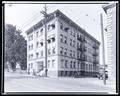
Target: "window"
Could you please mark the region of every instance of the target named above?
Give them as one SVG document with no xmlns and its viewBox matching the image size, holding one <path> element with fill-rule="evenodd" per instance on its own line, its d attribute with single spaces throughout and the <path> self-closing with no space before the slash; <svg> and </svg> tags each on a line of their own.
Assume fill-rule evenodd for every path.
<svg viewBox="0 0 120 96">
<path fill-rule="evenodd" d="M 28 38 L 28 41 L 30 41 L 30 35 Z"/>
<path fill-rule="evenodd" d="M 36 47 L 39 47 L 39 42 L 37 42 Z"/>
<path fill-rule="evenodd" d="M 43 27 L 40 31 L 41 35 L 43 34 Z"/>
<path fill-rule="evenodd" d="M 64 56 L 65 55 L 67 55 L 67 48 L 65 48 Z"/>
<path fill-rule="evenodd" d="M 37 52 L 36 55 L 37 59 L 39 55 L 39 52 Z"/>
<path fill-rule="evenodd" d="M 41 58 L 43 55 L 43 49 L 41 52 Z"/>
<path fill-rule="evenodd" d="M 33 40 L 33 35 L 30 35 L 28 38 L 29 41 Z"/>
<path fill-rule="evenodd" d="M 52 67 L 56 66 L 55 65 L 55 60 L 52 60 Z"/>
<path fill-rule="evenodd" d="M 64 60 L 62 58 L 61 61 L 61 68 L 65 67 L 63 65 Z"/>
<path fill-rule="evenodd" d="M 63 29 L 65 30 L 63 31 L 68 32 L 69 28 L 70 27 L 67 27 Z"/>
<path fill-rule="evenodd" d="M 55 42 L 55 34 L 53 34 L 52 38 L 52 42 Z"/>
<path fill-rule="evenodd" d="M 72 68 L 72 60 L 70 63 L 70 68 Z"/>
<path fill-rule="evenodd" d="M 54 29 L 55 29 L 55 23 L 51 24 L 49 24 L 48 27 L 48 31 Z"/>
<path fill-rule="evenodd" d="M 85 64 L 85 68 L 83 69 L 87 70 L 87 64 Z"/>
<path fill-rule="evenodd" d="M 48 55 L 52 54 L 51 53 L 49 48 L 48 51 Z"/>
<path fill-rule="evenodd" d="M 71 28 L 71 33 L 70 33 L 72 36 L 73 32 Z"/>
<path fill-rule="evenodd" d="M 31 50 L 33 50 L 33 43 L 31 46 Z"/>
<path fill-rule="evenodd" d="M 73 35 L 75 38 L 75 30 L 73 30 Z"/>
<path fill-rule="evenodd" d="M 65 39 L 64 43 L 67 44 L 67 37 L 65 35 Z"/>
<path fill-rule="evenodd" d="M 30 49 L 30 44 L 29 46 L 29 51 Z"/>
<path fill-rule="evenodd" d="M 75 68 L 75 66 L 76 62 L 74 62 L 73 68 Z"/>
<path fill-rule="evenodd" d="M 73 47 L 75 47 L 75 41 L 73 41 Z"/>
<path fill-rule="evenodd" d="M 28 59 L 30 59 L 30 55 L 31 56 L 29 53 Z"/>
<path fill-rule="evenodd" d="M 39 33 L 39 31 L 36 32 L 36 37 L 38 37 Z"/>
<path fill-rule="evenodd" d="M 55 29 L 55 23 L 54 23 L 52 24 L 51 25 L 52 29 Z"/>
<path fill-rule="evenodd" d="M 47 41 L 49 45 L 51 42 L 51 40 L 49 39 Z"/>
<path fill-rule="evenodd" d="M 46 67 L 50 68 L 50 60 L 48 60 L 48 66 Z"/>
<path fill-rule="evenodd" d="M 67 68 L 67 63 L 68 61 L 66 59 L 65 64 L 65 68 Z"/>
<path fill-rule="evenodd" d="M 63 42 L 63 35 L 61 33 L 60 37 L 60 41 Z"/>
<path fill-rule="evenodd" d="M 60 47 L 60 54 L 63 54 L 63 47 Z"/>
<path fill-rule="evenodd" d="M 70 50 L 70 55 L 72 58 L 72 50 Z"/>
<path fill-rule="evenodd" d="M 31 35 L 31 40 L 33 40 L 33 35 Z"/>
<path fill-rule="evenodd" d="M 75 51 L 73 51 L 73 57 L 75 57 Z"/>
<path fill-rule="evenodd" d="M 48 25 L 48 32 L 50 29 L 50 25 Z"/>
<path fill-rule="evenodd" d="M 60 27 L 60 29 L 63 30 L 63 24 L 61 22 Z"/>
<path fill-rule="evenodd" d="M 33 54 L 31 54 L 31 58 L 33 58 Z"/>
<path fill-rule="evenodd" d="M 31 63 L 31 68 L 33 68 L 33 63 Z"/>
<path fill-rule="evenodd" d="M 40 42 L 41 46 L 43 46 L 43 42 Z"/>
<path fill-rule="evenodd" d="M 52 52 L 54 55 L 55 53 L 55 47 L 53 47 Z"/>
<path fill-rule="evenodd" d="M 70 39 L 70 46 L 72 46 L 72 39 Z"/>
<path fill-rule="evenodd" d="M 30 64 L 28 64 L 28 70 L 30 70 Z"/>
</svg>

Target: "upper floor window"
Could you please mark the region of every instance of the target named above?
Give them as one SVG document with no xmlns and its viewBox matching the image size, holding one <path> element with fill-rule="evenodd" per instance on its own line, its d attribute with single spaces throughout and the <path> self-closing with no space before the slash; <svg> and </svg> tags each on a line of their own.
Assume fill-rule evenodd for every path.
<svg viewBox="0 0 120 96">
<path fill-rule="evenodd" d="M 64 61 L 65 60 L 61 59 L 61 68 L 65 67 L 63 65 Z"/>
<path fill-rule="evenodd" d="M 76 62 L 74 62 L 73 68 L 75 68 L 75 66 Z"/>
<path fill-rule="evenodd" d="M 63 54 L 67 55 L 67 48 L 65 48 L 65 53 Z"/>
<path fill-rule="evenodd" d="M 29 46 L 29 50 L 33 50 L 33 44 L 32 44 L 30 45 Z"/>
<path fill-rule="evenodd" d="M 69 28 L 70 27 L 65 27 L 64 30 L 66 32 L 68 32 Z"/>
<path fill-rule="evenodd" d="M 48 30 L 50 30 L 50 25 L 48 25 Z"/>
<path fill-rule="evenodd" d="M 67 37 L 65 35 L 65 39 L 64 43 L 67 44 Z"/>
<path fill-rule="evenodd" d="M 73 35 L 75 38 L 76 33 L 75 35 L 75 30 L 73 30 Z"/>
<path fill-rule="evenodd" d="M 60 29 L 63 30 L 63 24 L 61 22 L 60 27 Z"/>
<path fill-rule="evenodd" d="M 52 42 L 56 41 L 55 40 L 55 34 L 53 34 L 52 37 Z"/>
<path fill-rule="evenodd" d="M 41 34 L 43 34 L 43 28 L 41 28 L 40 31 Z"/>
<path fill-rule="evenodd" d="M 60 54 L 63 54 L 63 47 L 60 47 Z"/>
<path fill-rule="evenodd" d="M 56 66 L 55 65 L 55 60 L 52 60 L 52 67 Z"/>
<path fill-rule="evenodd" d="M 70 68 L 72 68 L 72 60 L 70 63 Z"/>
<path fill-rule="evenodd" d="M 72 58 L 72 50 L 70 50 L 70 55 Z"/>
<path fill-rule="evenodd" d="M 55 29 L 55 23 L 51 24 L 49 24 L 48 27 L 48 31 Z"/>
<path fill-rule="evenodd" d="M 73 41 L 73 47 L 75 47 L 75 41 Z"/>
<path fill-rule="evenodd" d="M 41 46 L 43 46 L 43 41 L 40 42 Z"/>
<path fill-rule="evenodd" d="M 43 49 L 41 52 L 41 58 L 43 55 Z"/>
<path fill-rule="evenodd" d="M 37 59 L 39 56 L 39 52 L 37 52 L 36 55 Z"/>
<path fill-rule="evenodd" d="M 31 63 L 31 68 L 33 68 L 33 63 Z"/>
<path fill-rule="evenodd" d="M 39 33 L 39 31 L 36 32 L 36 37 L 38 37 Z"/>
<path fill-rule="evenodd" d="M 60 41 L 63 42 L 63 35 L 61 33 L 60 37 Z"/>
<path fill-rule="evenodd" d="M 31 50 L 33 50 L 33 43 L 31 46 Z"/>
<path fill-rule="evenodd" d="M 75 57 L 75 51 L 73 51 L 73 57 Z"/>
<path fill-rule="evenodd" d="M 39 47 L 39 42 L 37 42 L 36 45 L 36 47 Z"/>
<path fill-rule="evenodd" d="M 28 38 L 29 41 L 33 40 L 33 35 L 30 35 Z"/>
<path fill-rule="evenodd" d="M 52 54 L 51 53 L 49 48 L 48 51 L 48 55 Z"/>
<path fill-rule="evenodd" d="M 48 44 L 52 43 L 51 42 L 51 39 L 50 38 L 47 40 Z"/>
<path fill-rule="evenodd" d="M 52 29 L 55 29 L 55 23 L 54 23 L 52 24 L 51 25 Z"/>
<path fill-rule="evenodd" d="M 31 47 L 29 44 L 29 49 L 30 51 L 30 47 Z"/>
<path fill-rule="evenodd" d="M 29 59 L 33 59 L 33 54 L 29 54 L 29 58 L 28 56 Z"/>
<path fill-rule="evenodd" d="M 65 68 L 67 68 L 67 62 L 69 61 L 65 60 Z"/>
<path fill-rule="evenodd" d="M 55 47 L 52 48 L 52 53 L 55 54 Z"/>
<path fill-rule="evenodd" d="M 48 65 L 47 63 L 48 67 L 47 65 L 48 69 L 50 66 L 50 60 L 48 60 Z"/>
<path fill-rule="evenodd" d="M 31 54 L 31 58 L 33 58 L 33 54 Z"/>
<path fill-rule="evenodd" d="M 70 39 L 70 46 L 72 46 L 72 39 Z"/>
</svg>

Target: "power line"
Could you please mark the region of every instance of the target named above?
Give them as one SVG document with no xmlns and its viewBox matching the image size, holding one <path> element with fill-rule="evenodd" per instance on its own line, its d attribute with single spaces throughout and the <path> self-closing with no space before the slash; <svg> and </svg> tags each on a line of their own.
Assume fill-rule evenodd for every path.
<svg viewBox="0 0 120 96">
<path fill-rule="evenodd" d="M 30 18 L 26 20 L 26 22 L 22 25 L 22 29 L 24 29 L 27 25 L 28 27 L 28 23 L 29 24 L 33 21 L 37 19 L 39 16 L 39 12 L 38 12 Z M 48 8 L 47 7 L 46 5 L 47 10 L 50 9 L 51 9 L 57 5 L 54 5 Z M 37 16 L 37 17 L 36 18 L 36 16 Z"/>
<path fill-rule="evenodd" d="M 25 21 L 26 22 L 22 24 L 22 28 L 23 28 L 32 21 L 36 19 L 39 15 L 38 12 L 37 13 Z"/>
<path fill-rule="evenodd" d="M 47 65 L 47 23 L 46 25 L 47 21 L 46 23 L 47 19 L 46 21 L 48 15 L 47 12 L 47 7 L 45 3 L 44 11 L 43 9 L 41 12 L 44 16 L 45 20 L 44 22 L 45 28 L 45 76 L 47 76 L 47 70 L 48 72 Z"/>
</svg>

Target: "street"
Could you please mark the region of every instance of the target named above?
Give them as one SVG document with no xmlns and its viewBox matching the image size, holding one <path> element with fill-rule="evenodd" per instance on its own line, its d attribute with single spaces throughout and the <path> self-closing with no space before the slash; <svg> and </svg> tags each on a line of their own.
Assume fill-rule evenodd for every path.
<svg viewBox="0 0 120 96">
<path fill-rule="evenodd" d="M 107 84 L 105 85 L 103 85 L 103 81 L 98 79 L 99 78 L 78 78 L 62 77 L 56 78 L 42 77 L 34 76 L 30 76 L 24 73 L 25 74 L 15 73 L 8 73 L 5 75 L 4 88 L 5 92 L 102 92 L 115 93 L 115 88 L 111 82 L 107 82 Z"/>
</svg>

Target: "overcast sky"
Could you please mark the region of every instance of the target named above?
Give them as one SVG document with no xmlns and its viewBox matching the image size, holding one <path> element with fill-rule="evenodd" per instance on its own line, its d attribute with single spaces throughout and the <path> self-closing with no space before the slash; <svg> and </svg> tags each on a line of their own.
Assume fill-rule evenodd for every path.
<svg viewBox="0 0 120 96">
<path fill-rule="evenodd" d="M 101 36 L 100 17 L 100 13 L 104 14 L 103 15 L 104 21 L 104 29 L 106 26 L 106 16 L 101 6 L 105 4 L 47 4 L 48 12 L 49 13 L 53 12 L 57 9 L 61 11 L 62 12 L 73 21 L 78 24 L 78 25 L 84 29 L 95 38 L 101 43 L 100 48 L 100 64 L 102 64 L 102 52 L 101 48 L 102 48 Z M 38 22 L 43 18 L 42 13 L 41 15 L 40 11 L 43 10 L 44 4 L 5 4 L 5 23 L 7 23 L 15 25 L 18 29 L 22 30 L 24 36 L 26 35 L 25 32 L 25 31 Z"/>
</svg>

